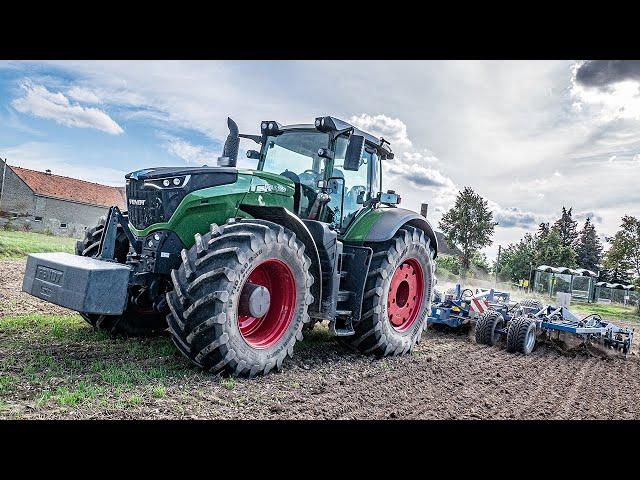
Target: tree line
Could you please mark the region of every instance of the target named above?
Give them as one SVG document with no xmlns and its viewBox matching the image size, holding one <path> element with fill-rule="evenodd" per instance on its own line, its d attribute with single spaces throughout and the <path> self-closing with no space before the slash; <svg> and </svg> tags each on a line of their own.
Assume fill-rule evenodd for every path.
<svg viewBox="0 0 640 480">
<path fill-rule="evenodd" d="M 560 218 L 552 223 L 540 223 L 536 232 L 527 233 L 518 242 L 510 244 L 503 249 L 499 259 L 493 262 L 492 270 L 497 272 L 501 279 L 517 282 L 529 278 L 532 268 L 542 265 L 582 268 L 599 273 L 599 280 L 627 284 L 635 282 L 640 286 L 640 219 L 629 215 L 624 215 L 619 229 L 613 237 L 604 237 L 609 247 L 606 251 L 591 219 L 587 217 L 583 225 L 578 230 L 578 221 L 574 219 L 572 207 L 563 206 Z M 461 251 L 460 272 L 463 277 L 480 253 L 480 249 L 492 244 L 494 229 L 498 223 L 493 221 L 493 214 L 488 207 L 488 202 L 470 188 L 466 187 L 457 196 L 453 207 L 442 216 L 439 226 L 449 244 L 454 245 Z"/>
</svg>

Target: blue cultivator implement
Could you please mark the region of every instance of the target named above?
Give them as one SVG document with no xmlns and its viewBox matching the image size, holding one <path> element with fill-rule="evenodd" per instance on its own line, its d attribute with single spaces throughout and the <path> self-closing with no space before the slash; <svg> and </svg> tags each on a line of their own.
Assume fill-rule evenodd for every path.
<svg viewBox="0 0 640 480">
<path fill-rule="evenodd" d="M 503 316 L 507 314 L 509 302 L 509 293 L 496 291 L 492 289 L 477 289 L 475 294 L 469 289 L 462 289 L 461 284 L 456 284 L 455 288 L 448 290 L 444 295 L 436 291 L 432 305 L 430 316 L 428 318 L 428 325 L 446 325 L 453 328 L 457 328 L 476 320 L 488 311 L 492 310 L 503 312 Z"/>
<path fill-rule="evenodd" d="M 507 316 L 502 312 L 490 311 L 476 322 L 476 342 L 494 346 L 500 337 L 506 337 L 506 351 L 529 354 L 535 346 L 538 338 L 545 339 L 559 339 L 564 335 L 570 335 L 580 340 L 586 345 L 599 344 L 604 347 L 620 351 L 626 355 L 631 348 L 633 336 L 633 329 L 619 327 L 602 319 L 599 315 L 593 314 L 583 318 L 578 317 L 565 307 L 557 307 L 550 305 L 542 306 L 537 300 L 524 300 L 507 311 Z"/>
</svg>

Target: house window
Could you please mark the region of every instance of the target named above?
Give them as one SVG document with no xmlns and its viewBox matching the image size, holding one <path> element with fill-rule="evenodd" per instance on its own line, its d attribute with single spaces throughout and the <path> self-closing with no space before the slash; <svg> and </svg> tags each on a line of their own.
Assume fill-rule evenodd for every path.
<svg viewBox="0 0 640 480">
<path fill-rule="evenodd" d="M 62 229 L 66 229 L 67 227 L 67 223 L 60 223 L 60 228 Z"/>
<path fill-rule="evenodd" d="M 42 222 L 43 218 L 42 216 L 35 216 L 34 221 L 37 222 Z"/>
</svg>

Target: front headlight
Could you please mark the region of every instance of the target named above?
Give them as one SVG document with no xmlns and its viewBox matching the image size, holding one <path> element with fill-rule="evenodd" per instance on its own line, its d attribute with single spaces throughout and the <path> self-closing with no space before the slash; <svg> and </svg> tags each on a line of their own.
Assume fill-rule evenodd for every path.
<svg viewBox="0 0 640 480">
<path fill-rule="evenodd" d="M 181 176 L 169 177 L 159 179 L 147 180 L 144 183 L 144 187 L 146 187 L 161 189 L 180 188 L 186 185 L 190 179 L 190 175 L 185 175 Z"/>
</svg>

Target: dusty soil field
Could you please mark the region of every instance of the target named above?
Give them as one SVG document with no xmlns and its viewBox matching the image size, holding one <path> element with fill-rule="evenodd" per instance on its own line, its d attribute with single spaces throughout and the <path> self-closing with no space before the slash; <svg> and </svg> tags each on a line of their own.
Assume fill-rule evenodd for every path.
<svg viewBox="0 0 640 480">
<path fill-rule="evenodd" d="M 96 332 L 70 312 L 36 300 L 19 292 L 24 262 L 2 260 L 0 286 L 0 418 L 118 418 L 329 419 L 640 419 L 640 358 L 637 339 L 632 352 L 626 359 L 615 356 L 593 356 L 586 352 L 561 353 L 552 345 L 541 345 L 528 357 L 506 353 L 503 349 L 476 345 L 469 332 L 428 330 L 413 355 L 380 360 L 351 353 L 340 346 L 322 327 L 317 327 L 296 348 L 293 360 L 286 361 L 282 372 L 251 380 L 222 378 L 197 371 L 176 352 L 167 336 L 153 339 L 112 339 Z"/>
</svg>

